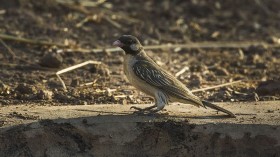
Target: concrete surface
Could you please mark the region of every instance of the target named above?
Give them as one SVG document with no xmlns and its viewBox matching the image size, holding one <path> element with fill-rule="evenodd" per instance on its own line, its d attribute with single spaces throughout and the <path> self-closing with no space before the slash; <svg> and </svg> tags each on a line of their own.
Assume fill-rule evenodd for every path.
<svg viewBox="0 0 280 157">
<path fill-rule="evenodd" d="M 129 105 L 94 105 L 72 106 L 45 106 L 31 105 L 1 106 L 0 111 L 0 156 L 51 156 L 65 157 L 72 156 L 187 156 L 203 156 L 263 156 L 267 157 L 272 156 L 280 156 L 280 101 L 272 101 L 270 102 L 232 103 L 217 104 L 237 114 L 237 118 L 227 118 L 222 113 L 218 113 L 210 109 L 197 108 L 189 105 L 177 104 L 171 105 L 166 107 L 166 111 L 159 115 L 153 116 L 146 116 L 133 115 Z M 138 105 L 138 107 L 145 107 L 148 105 Z"/>
</svg>

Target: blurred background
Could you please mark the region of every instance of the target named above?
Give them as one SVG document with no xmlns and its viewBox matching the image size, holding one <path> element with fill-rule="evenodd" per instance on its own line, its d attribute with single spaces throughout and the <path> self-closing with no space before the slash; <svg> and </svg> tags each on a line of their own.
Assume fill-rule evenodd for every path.
<svg viewBox="0 0 280 157">
<path fill-rule="evenodd" d="M 4 105 L 25 103 L 56 104 L 109 104 L 116 103 L 125 105 L 130 104 L 152 103 L 152 99 L 141 93 L 131 86 L 125 79 L 122 68 L 123 52 L 110 49 L 113 41 L 123 34 L 129 34 L 137 36 L 145 46 L 164 45 L 159 48 L 147 51 L 150 56 L 159 64 L 176 76 L 192 90 L 219 85 L 235 81 L 241 81 L 229 86 L 195 92 L 199 97 L 212 101 L 223 102 L 276 100 L 280 100 L 280 81 L 279 77 L 280 69 L 280 1 L 276 0 L 169 0 L 142 1 L 116 0 L 111 1 L 101 0 L 92 1 L 86 0 L 0 0 L 0 104 Z M 101 61 L 100 65 L 88 65 L 60 75 L 68 88 L 66 92 L 55 74 L 59 70 L 87 61 L 88 60 Z M 165 44 L 172 45 L 180 44 L 185 46 L 176 46 L 169 48 Z"/>
</svg>

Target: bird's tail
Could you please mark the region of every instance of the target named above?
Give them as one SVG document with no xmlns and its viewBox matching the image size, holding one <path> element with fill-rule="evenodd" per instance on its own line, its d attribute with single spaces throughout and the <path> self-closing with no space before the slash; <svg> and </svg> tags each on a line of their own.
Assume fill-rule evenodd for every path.
<svg viewBox="0 0 280 157">
<path fill-rule="evenodd" d="M 231 112 L 223 108 L 218 106 L 206 101 L 202 101 L 202 104 L 207 107 L 214 109 L 218 111 L 220 111 L 227 114 L 231 117 L 235 118 L 236 116 Z"/>
</svg>

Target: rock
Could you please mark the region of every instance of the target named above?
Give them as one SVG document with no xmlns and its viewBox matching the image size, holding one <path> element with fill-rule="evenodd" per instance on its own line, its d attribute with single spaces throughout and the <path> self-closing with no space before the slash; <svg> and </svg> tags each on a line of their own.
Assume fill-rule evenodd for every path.
<svg viewBox="0 0 280 157">
<path fill-rule="evenodd" d="M 216 67 L 211 70 L 214 71 L 216 75 L 221 76 L 228 76 L 230 73 L 224 68 L 220 67 Z"/>
<path fill-rule="evenodd" d="M 209 71 L 206 75 L 205 73 L 205 77 L 206 81 L 217 81 L 217 76 L 211 71 Z"/>
<path fill-rule="evenodd" d="M 46 100 L 51 100 L 53 95 L 53 92 L 48 90 L 39 90 L 38 94 L 37 95 L 38 100 L 39 99 Z"/>
<path fill-rule="evenodd" d="M 80 85 L 80 83 L 79 79 L 72 79 L 71 84 L 72 87 L 76 87 Z"/>
<path fill-rule="evenodd" d="M 66 94 L 67 93 L 56 92 L 58 93 L 54 93 L 54 99 L 55 99 L 61 102 L 65 102 L 73 100 L 72 99 L 72 97 L 71 96 Z"/>
<path fill-rule="evenodd" d="M 27 83 L 22 83 L 18 85 L 15 89 L 18 93 L 23 94 L 36 94 L 37 92 L 36 88 L 34 86 L 26 84 Z"/>
<path fill-rule="evenodd" d="M 63 59 L 61 55 L 57 53 L 47 53 L 46 55 L 42 57 L 39 64 L 42 66 L 52 68 L 59 68 L 61 65 L 63 61 Z"/>
<path fill-rule="evenodd" d="M 265 63 L 256 63 L 256 68 L 259 69 L 264 69 L 268 68 L 268 65 Z"/>
<path fill-rule="evenodd" d="M 252 55 L 249 55 L 247 61 L 248 64 L 254 64 L 263 63 L 264 62 L 262 57 L 260 55 L 256 54 Z"/>
<path fill-rule="evenodd" d="M 100 74 L 102 76 L 110 76 L 110 72 L 106 65 L 102 64 L 98 64 L 100 65 L 93 65 L 90 70 L 90 72 Z"/>
<path fill-rule="evenodd" d="M 236 99 L 243 101 L 259 101 L 260 99 L 257 93 L 254 92 L 250 93 L 244 93 L 236 91 L 233 91 L 233 93 Z"/>
<path fill-rule="evenodd" d="M 195 64 L 191 64 L 190 67 L 190 71 L 193 72 L 200 72 L 204 71 L 208 69 L 204 64 L 194 63 Z"/>
<path fill-rule="evenodd" d="M 256 87 L 256 92 L 260 95 L 280 95 L 280 80 L 267 80 L 269 81 L 260 82 L 257 88 Z"/>
<path fill-rule="evenodd" d="M 203 79 L 202 79 L 201 75 L 196 74 L 192 74 L 190 77 L 189 82 L 189 86 L 192 87 L 200 87 L 201 83 Z"/>
<path fill-rule="evenodd" d="M 243 51 L 245 52 L 243 53 L 248 54 L 264 54 L 266 50 L 266 48 L 262 45 L 256 45 L 258 46 L 254 45 L 252 46 L 251 46 Z"/>
<path fill-rule="evenodd" d="M 276 44 L 280 44 L 280 38 L 275 36 L 272 36 L 267 39 L 269 43 Z"/>
</svg>

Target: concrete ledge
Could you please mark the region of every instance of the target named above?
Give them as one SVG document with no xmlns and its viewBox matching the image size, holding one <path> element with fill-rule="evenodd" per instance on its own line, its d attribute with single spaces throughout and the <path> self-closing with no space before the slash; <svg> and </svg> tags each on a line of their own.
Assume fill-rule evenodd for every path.
<svg viewBox="0 0 280 157">
<path fill-rule="evenodd" d="M 11 106 L 1 107 L 0 113 L 3 123 L 0 129 L 0 156 L 56 156 L 60 157 L 69 156 L 157 156 L 248 156 L 280 156 L 280 102 L 258 102 L 256 103 L 242 103 L 218 104 L 237 114 L 237 118 L 225 118 L 222 114 L 218 114 L 212 110 L 207 110 L 186 105 L 171 105 L 166 108 L 165 114 L 154 117 L 150 116 L 143 116 L 131 115 L 130 106 L 116 105 L 97 105 L 75 106 L 41 106 L 31 105 Z"/>
</svg>

